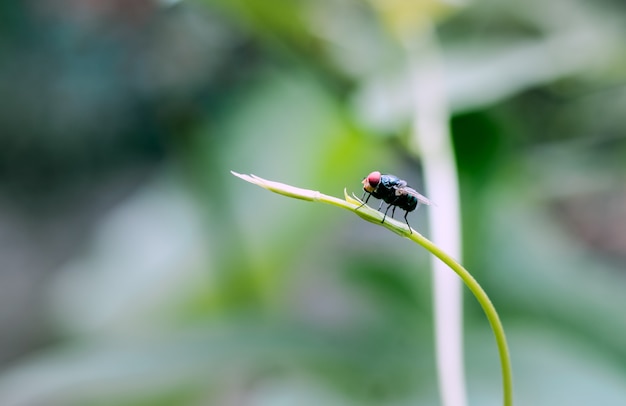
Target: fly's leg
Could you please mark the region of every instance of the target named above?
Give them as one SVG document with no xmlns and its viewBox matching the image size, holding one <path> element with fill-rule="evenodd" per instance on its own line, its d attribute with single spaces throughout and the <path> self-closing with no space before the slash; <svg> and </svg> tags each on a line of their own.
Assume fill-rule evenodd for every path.
<svg viewBox="0 0 626 406">
<path fill-rule="evenodd" d="M 364 206 L 368 201 L 371 196 L 371 193 L 369 193 L 366 191 L 365 191 L 361 199 L 363 202 L 360 206 L 355 209 L 356 210 L 357 210 Z M 367 198 L 364 200 L 366 194 L 368 194 Z"/>
<path fill-rule="evenodd" d="M 394 201 L 390 203 L 385 212 L 385 217 L 384 215 L 382 223 L 384 223 L 388 210 L 393 206 L 392 215 L 392 219 L 395 213 L 396 203 L 398 199 L 398 197 L 396 197 L 396 199 Z M 381 205 L 382 207 L 382 203 L 381 201 Z M 380 211 L 380 208 L 379 209 Z"/>
<path fill-rule="evenodd" d="M 393 205 L 389 204 L 386 210 L 385 209 L 383 220 L 382 219 L 381 223 L 384 223 L 388 212 L 390 210 L 388 209 L 392 207 L 392 206 Z M 382 202 L 381 205 L 382 207 Z M 394 208 L 395 210 L 395 207 Z"/>
<path fill-rule="evenodd" d="M 409 212 L 407 211 L 406 210 L 404 218 L 407 225 L 409 229 L 410 233 L 411 235 L 412 233 L 412 229 L 409 223 L 408 224 L 408 220 L 407 217 Z"/>
</svg>

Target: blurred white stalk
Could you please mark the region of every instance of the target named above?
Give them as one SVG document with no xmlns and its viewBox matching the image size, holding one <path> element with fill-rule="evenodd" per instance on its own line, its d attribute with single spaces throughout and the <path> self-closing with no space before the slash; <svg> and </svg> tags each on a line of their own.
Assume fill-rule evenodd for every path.
<svg viewBox="0 0 626 406">
<path fill-rule="evenodd" d="M 432 241 L 456 260 L 461 261 L 461 235 L 459 189 L 455 157 L 451 141 L 449 126 L 449 113 L 443 69 L 433 28 L 429 28 L 420 32 L 420 36 L 413 36 L 405 43 L 411 78 L 410 91 L 412 95 L 413 106 L 412 117 L 413 123 L 410 150 L 422 158 L 425 183 L 425 195 L 437 205 L 428 211 Z M 431 256 L 433 271 L 433 279 L 436 358 L 440 394 L 443 406 L 467 406 L 464 371 L 463 352 L 462 284 L 458 277 L 442 262 Z"/>
</svg>

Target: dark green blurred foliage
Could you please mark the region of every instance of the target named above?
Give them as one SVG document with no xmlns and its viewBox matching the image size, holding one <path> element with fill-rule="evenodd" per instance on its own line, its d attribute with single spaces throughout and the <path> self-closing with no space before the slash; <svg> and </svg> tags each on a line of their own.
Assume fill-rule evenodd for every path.
<svg viewBox="0 0 626 406">
<path fill-rule="evenodd" d="M 0 340 L 0 403 L 4 405 L 369 405 L 438 404 L 432 335 L 430 278 L 426 254 L 406 241 L 330 207 L 280 198 L 230 176 L 230 169 L 340 196 L 344 189 L 361 195 L 361 179 L 374 169 L 396 174 L 420 189 L 419 160 L 405 151 L 410 117 L 406 94 L 405 58 L 368 3 L 343 1 L 319 2 L 204 1 L 170 4 L 141 0 L 122 2 L 56 0 L 0 4 Z M 438 26 L 452 112 L 451 123 L 461 185 L 465 264 L 494 299 L 510 339 L 518 404 L 553 405 L 619 404 L 626 397 L 626 320 L 623 315 L 626 254 L 626 147 L 623 118 L 626 76 L 622 3 L 616 2 L 493 2 L 485 0 L 468 4 Z M 499 404 L 500 380 L 494 341 L 478 304 L 466 298 L 468 388 L 471 404 Z M 411 223 L 428 235 L 424 209 L 411 214 Z"/>
</svg>

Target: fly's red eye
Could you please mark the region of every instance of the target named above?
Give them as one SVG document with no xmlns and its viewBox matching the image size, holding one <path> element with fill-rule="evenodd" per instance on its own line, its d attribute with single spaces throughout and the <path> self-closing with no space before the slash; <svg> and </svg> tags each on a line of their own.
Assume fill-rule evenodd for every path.
<svg viewBox="0 0 626 406">
<path fill-rule="evenodd" d="M 381 174 L 380 172 L 376 171 L 369 174 L 366 179 L 369 184 L 370 185 L 375 188 L 379 183 L 380 182 Z"/>
</svg>

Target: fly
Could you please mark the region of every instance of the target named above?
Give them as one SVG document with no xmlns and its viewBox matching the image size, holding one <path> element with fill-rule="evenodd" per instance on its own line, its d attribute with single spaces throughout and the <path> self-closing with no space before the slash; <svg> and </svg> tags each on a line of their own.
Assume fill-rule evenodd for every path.
<svg viewBox="0 0 626 406">
<path fill-rule="evenodd" d="M 421 204 L 431 205 L 431 201 L 409 186 L 406 181 L 400 179 L 394 175 L 386 174 L 381 174 L 378 170 L 371 173 L 362 181 L 364 192 L 363 196 L 361 200 L 365 199 L 359 208 L 366 204 L 371 196 L 381 200 L 378 210 L 380 211 L 383 202 L 388 204 L 382 222 L 383 224 L 390 208 L 393 207 L 392 212 L 392 219 L 394 217 L 396 206 L 405 211 L 404 218 L 411 234 L 412 231 L 407 218 L 409 212 L 413 211 Z M 367 199 L 364 198 L 367 193 Z"/>
</svg>

